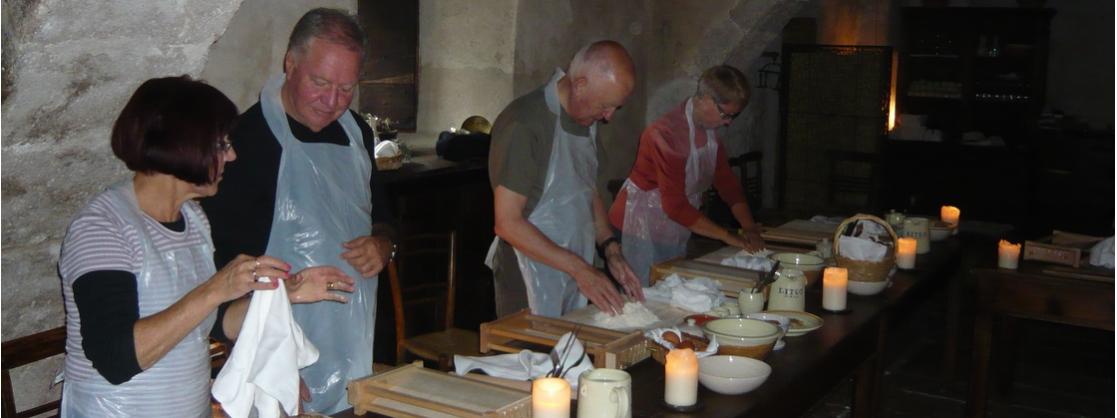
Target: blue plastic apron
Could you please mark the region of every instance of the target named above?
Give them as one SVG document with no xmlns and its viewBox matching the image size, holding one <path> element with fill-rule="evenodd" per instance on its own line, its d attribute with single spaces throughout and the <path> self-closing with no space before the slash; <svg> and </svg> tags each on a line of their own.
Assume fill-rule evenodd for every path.
<svg viewBox="0 0 1117 418">
<path fill-rule="evenodd" d="M 268 81 L 260 96 L 265 120 L 282 148 L 273 221 L 266 253 L 290 263 L 293 273 L 309 267 L 328 265 L 336 267 L 355 279 L 356 285 L 346 304 L 329 301 L 293 305 L 293 315 L 309 339 L 320 351 L 319 361 L 302 370 L 301 374 L 313 397 L 306 407 L 308 411 L 331 414 L 350 407 L 346 395 L 346 384 L 350 380 L 371 375 L 378 278 L 363 278 L 341 255 L 345 250 L 343 243 L 371 233 L 371 192 L 369 183 L 372 163 L 364 146 L 359 126 L 348 111 L 338 119 L 348 138 L 349 145 L 303 143 L 292 135 L 280 96 L 285 77 L 281 73 Z"/>
</svg>

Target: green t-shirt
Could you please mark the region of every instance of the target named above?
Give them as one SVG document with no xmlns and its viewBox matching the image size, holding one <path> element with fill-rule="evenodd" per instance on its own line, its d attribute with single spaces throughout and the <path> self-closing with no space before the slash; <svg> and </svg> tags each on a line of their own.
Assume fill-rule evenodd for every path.
<svg viewBox="0 0 1117 418">
<path fill-rule="evenodd" d="M 491 131 L 492 139 L 490 148 L 489 171 L 491 187 L 501 186 L 527 197 L 523 215 L 526 219 L 533 210 L 542 194 L 553 143 L 555 124 L 555 114 L 548 109 L 545 97 L 545 91 L 547 84 L 511 102 L 498 116 Z M 564 130 L 574 135 L 585 137 L 589 135 L 589 127 L 579 125 L 563 110 L 561 110 L 561 123 Z M 600 143 L 597 151 L 600 155 Z"/>
</svg>

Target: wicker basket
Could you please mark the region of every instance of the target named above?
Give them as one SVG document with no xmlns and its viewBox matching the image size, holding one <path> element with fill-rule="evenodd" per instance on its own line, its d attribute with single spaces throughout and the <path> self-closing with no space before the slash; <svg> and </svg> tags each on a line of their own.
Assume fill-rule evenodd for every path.
<svg viewBox="0 0 1117 418">
<path fill-rule="evenodd" d="M 404 156 L 402 154 L 392 157 L 376 157 L 376 164 L 378 171 L 388 171 L 395 170 L 401 168 L 403 164 Z"/>
<path fill-rule="evenodd" d="M 866 282 L 878 282 L 886 280 L 895 263 L 895 254 L 897 236 L 892 227 L 885 221 L 875 216 L 864 214 L 858 214 L 844 220 L 835 231 L 833 239 L 833 252 L 837 266 L 848 269 L 848 280 Z M 855 260 L 841 256 L 839 241 L 841 234 L 850 223 L 854 223 L 861 220 L 870 220 L 883 226 L 889 234 L 892 240 L 892 244 L 886 251 L 884 258 L 880 261 L 875 262 Z"/>
</svg>

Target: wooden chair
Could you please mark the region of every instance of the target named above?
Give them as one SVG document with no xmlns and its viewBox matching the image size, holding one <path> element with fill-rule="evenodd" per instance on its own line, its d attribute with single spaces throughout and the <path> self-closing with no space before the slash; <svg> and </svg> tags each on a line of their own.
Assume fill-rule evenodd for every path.
<svg viewBox="0 0 1117 418">
<path fill-rule="evenodd" d="M 477 332 L 452 327 L 455 309 L 456 271 L 456 236 L 454 232 L 431 234 L 417 234 L 404 238 L 400 244 L 396 257 L 389 265 L 389 276 L 395 315 L 397 364 L 405 362 L 405 355 L 409 353 L 423 359 L 436 362 L 441 370 L 453 369 L 453 355 L 479 356 L 479 337 Z M 409 332 L 407 319 L 408 314 L 432 314 L 434 322 L 441 322 L 441 330 L 414 336 L 408 336 Z M 443 314 L 440 319 L 437 313 L 441 309 Z"/>
<path fill-rule="evenodd" d="M 750 206 L 755 211 L 763 207 L 762 196 L 762 162 L 763 154 L 758 151 L 753 151 L 728 159 L 729 166 L 739 170 L 741 185 Z"/>
<path fill-rule="evenodd" d="M 16 411 L 14 395 L 10 372 L 13 369 L 65 353 L 66 331 L 64 326 L 7 341 L 2 343 L 2 366 L 3 372 L 2 389 L 3 397 L 2 401 L 3 417 L 23 418 L 39 416 L 50 412 L 50 417 L 57 417 L 60 412 L 61 401 L 57 400 L 33 407 L 23 411 Z"/>
<path fill-rule="evenodd" d="M 840 209 L 848 209 L 856 211 L 873 213 L 878 210 L 878 194 L 880 182 L 880 166 L 877 154 L 869 153 L 833 149 L 827 150 L 828 172 L 827 203 L 831 208 Z"/>
</svg>

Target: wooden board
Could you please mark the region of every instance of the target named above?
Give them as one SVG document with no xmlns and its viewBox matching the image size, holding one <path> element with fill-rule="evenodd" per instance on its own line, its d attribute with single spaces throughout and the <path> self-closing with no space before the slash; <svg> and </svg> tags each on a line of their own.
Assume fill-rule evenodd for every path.
<svg viewBox="0 0 1117 418">
<path fill-rule="evenodd" d="M 767 242 L 786 243 L 799 245 L 814 246 L 823 239 L 833 239 L 834 231 L 838 224 L 825 223 L 819 222 L 812 222 L 808 220 L 794 220 L 773 228 L 766 227 L 762 228 L 761 237 Z"/>
<path fill-rule="evenodd" d="M 487 353 L 494 350 L 509 353 L 516 353 L 524 349 L 516 343 L 526 343 L 550 347 L 554 347 L 562 335 L 576 330 L 577 338 L 581 342 L 597 368 L 611 368 L 622 369 L 641 361 L 649 356 L 642 331 L 622 332 L 580 324 L 557 318 L 550 318 L 534 315 L 525 309 L 514 314 L 480 325 L 480 352 Z"/>
<path fill-rule="evenodd" d="M 392 416 L 417 417 L 479 417 L 526 418 L 531 416 L 531 393 L 423 368 L 421 361 L 382 373 L 348 382 L 348 399 L 358 416 L 370 411 Z"/>
<path fill-rule="evenodd" d="M 716 280 L 720 283 L 722 292 L 728 296 L 735 297 L 741 290 L 754 288 L 761 272 L 757 271 L 711 263 L 694 260 L 674 259 L 651 266 L 650 282 L 652 285 L 672 274 L 677 274 L 683 278 L 706 277 Z"/>
<path fill-rule="evenodd" d="M 697 313 L 692 311 L 679 308 L 666 302 L 649 299 L 645 301 L 644 306 L 657 316 L 660 320 L 646 327 L 639 329 L 617 329 L 622 332 L 641 331 L 657 328 L 672 327 L 682 323 L 685 317 Z M 588 325 L 594 325 L 593 317 L 601 311 L 594 305 L 589 305 L 585 307 L 565 314 L 561 318 L 568 321 Z"/>
<path fill-rule="evenodd" d="M 1023 251 L 1023 259 L 1041 261 L 1065 265 L 1075 268 L 1080 267 L 1089 254 L 1089 249 L 1104 238 L 1064 232 L 1056 230 L 1051 236 L 1036 240 L 1025 240 Z"/>
</svg>

